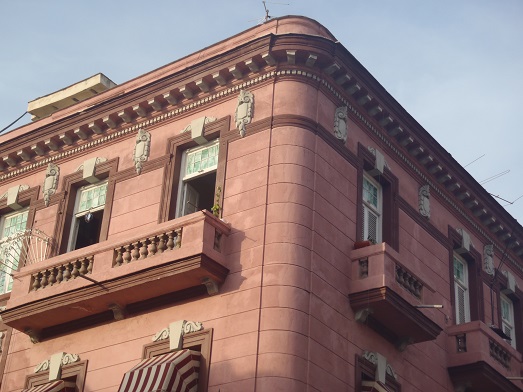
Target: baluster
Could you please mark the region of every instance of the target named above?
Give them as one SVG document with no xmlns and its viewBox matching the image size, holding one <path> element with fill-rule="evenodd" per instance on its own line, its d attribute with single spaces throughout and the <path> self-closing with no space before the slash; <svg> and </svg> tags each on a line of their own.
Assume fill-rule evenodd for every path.
<svg viewBox="0 0 523 392">
<path fill-rule="evenodd" d="M 152 236 L 154 237 L 149 237 L 149 244 L 148 251 L 150 256 L 154 256 L 157 251 L 156 240 L 156 236 Z"/>
<path fill-rule="evenodd" d="M 87 269 L 87 273 L 90 274 L 92 273 L 94 262 L 94 256 L 92 255 L 88 256 L 87 257 L 88 262 Z"/>
<path fill-rule="evenodd" d="M 114 265 L 118 266 L 122 265 L 123 262 L 122 247 L 119 247 L 115 249 L 116 255 L 114 262 Z"/>
<path fill-rule="evenodd" d="M 56 283 L 56 272 L 55 268 L 51 268 L 49 271 L 49 276 L 48 281 L 51 286 L 55 283 Z"/>
<path fill-rule="evenodd" d="M 147 243 L 147 239 L 145 239 L 140 241 L 141 245 L 139 252 L 140 254 L 140 259 L 144 259 L 147 258 L 148 254 Z"/>
<path fill-rule="evenodd" d="M 35 273 L 33 276 L 33 283 L 32 287 L 34 291 L 38 290 L 41 286 L 40 285 L 40 276 L 39 278 L 40 273 Z"/>
<path fill-rule="evenodd" d="M 58 266 L 57 269 L 57 275 L 56 277 L 57 283 L 61 283 L 63 280 L 63 266 Z"/>
<path fill-rule="evenodd" d="M 84 257 L 80 262 L 80 266 L 79 273 L 83 275 L 85 275 L 87 272 L 87 265 L 88 263 L 87 258 Z"/>
<path fill-rule="evenodd" d="M 130 252 L 131 244 L 130 246 L 129 244 L 124 246 L 125 250 L 123 255 L 123 259 L 125 263 L 129 263 L 131 260 L 131 250 Z"/>
<path fill-rule="evenodd" d="M 138 260 L 140 256 L 139 249 L 139 241 L 132 243 L 133 249 L 131 254 L 132 258 L 132 261 L 134 261 Z"/>
<path fill-rule="evenodd" d="M 71 266 L 69 263 L 65 265 L 63 265 L 64 270 L 63 277 L 65 281 L 68 281 L 71 277 Z"/>
<path fill-rule="evenodd" d="M 42 272 L 42 278 L 40 283 L 42 288 L 44 288 L 46 287 L 48 283 L 47 276 L 47 270 L 43 271 Z"/>
<path fill-rule="evenodd" d="M 176 235 L 175 248 L 179 248 L 181 247 L 182 235 L 182 228 L 179 228 L 175 230 Z"/>
<path fill-rule="evenodd" d="M 175 245 L 174 238 L 174 231 L 169 231 L 168 235 L 168 239 L 166 245 L 168 250 L 172 250 L 173 249 Z"/>
<path fill-rule="evenodd" d="M 71 263 L 73 268 L 71 274 L 73 278 L 76 278 L 79 274 L 78 268 L 77 264 L 78 260 L 76 260 Z"/>
<path fill-rule="evenodd" d="M 158 253 L 162 253 L 165 251 L 166 247 L 165 238 L 165 234 L 163 233 L 161 234 L 159 234 L 158 237 L 159 241 L 158 242 Z"/>
</svg>

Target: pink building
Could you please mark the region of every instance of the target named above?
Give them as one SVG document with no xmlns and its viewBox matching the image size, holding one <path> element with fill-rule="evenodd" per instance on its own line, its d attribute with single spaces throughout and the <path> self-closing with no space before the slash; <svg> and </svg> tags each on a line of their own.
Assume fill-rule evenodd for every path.
<svg viewBox="0 0 523 392">
<path fill-rule="evenodd" d="M 274 19 L 119 86 L 101 74 L 29 103 L 35 121 L 0 137 L 1 293 L 1 392 L 21 390 L 99 392 L 166 390 L 227 392 L 320 391 L 521 391 L 523 339 L 523 228 L 405 111 L 327 29 L 311 19 L 293 16 Z"/>
</svg>

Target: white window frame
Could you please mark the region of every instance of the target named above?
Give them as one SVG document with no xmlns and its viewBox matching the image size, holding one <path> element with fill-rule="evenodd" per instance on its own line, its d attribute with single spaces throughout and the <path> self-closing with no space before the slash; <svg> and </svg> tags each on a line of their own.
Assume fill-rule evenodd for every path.
<svg viewBox="0 0 523 392">
<path fill-rule="evenodd" d="M 189 184 L 190 180 L 212 173 L 217 171 L 218 163 L 218 158 L 215 166 L 208 167 L 195 173 L 186 174 L 187 166 L 187 159 L 188 155 L 217 145 L 219 146 L 219 139 L 215 140 L 200 146 L 185 150 L 182 156 L 180 172 L 176 210 L 176 218 L 187 215 L 198 210 L 198 204 L 199 196 L 194 188 Z M 190 204 L 194 208 L 188 209 L 186 200 L 191 199 L 197 199 Z"/>
<path fill-rule="evenodd" d="M 12 285 L 13 279 L 11 275 L 13 271 L 18 270 L 20 260 L 17 260 L 10 263 L 6 263 L 1 266 L 4 270 L 3 273 L 0 273 L 0 279 L 4 280 L 4 284 L 3 289 L 0 294 L 8 293 L 12 290 L 8 286 Z M 0 220 L 0 239 L 2 240 L 18 232 L 25 230 L 25 227 L 6 236 L 4 233 L 6 221 L 20 215 L 26 214 L 25 221 L 26 223 L 29 209 L 24 207 L 24 209 L 15 211 L 7 214 L 3 215 Z"/>
<path fill-rule="evenodd" d="M 89 212 L 93 213 L 104 209 L 106 200 L 105 199 L 104 204 L 90 209 L 79 212 L 77 212 L 79 207 L 81 196 L 83 192 L 93 188 L 100 187 L 104 185 L 107 187 L 109 182 L 106 180 L 99 182 L 83 186 L 77 189 L 76 194 L 75 201 L 74 210 L 69 237 L 68 246 L 67 248 L 69 252 L 75 249 L 77 239 L 79 224 L 79 219 L 83 217 L 89 213 Z M 106 197 L 107 199 L 107 192 Z"/>
<path fill-rule="evenodd" d="M 382 186 L 372 177 L 365 172 L 363 176 L 362 187 L 363 213 L 363 240 L 369 240 L 369 214 L 373 214 L 376 218 L 376 238 L 374 239 L 376 243 L 382 243 L 382 219 L 383 199 L 383 195 Z M 377 189 L 377 205 L 375 206 L 367 201 L 365 197 L 365 181 L 369 182 L 373 186 Z"/>
<path fill-rule="evenodd" d="M 502 329 L 505 334 L 511 338 L 510 342 L 509 342 L 512 347 L 516 348 L 515 324 L 514 313 L 514 306 L 512 300 L 505 295 L 506 294 L 501 293 L 500 298 L 501 313 L 502 323 Z M 507 318 L 504 313 L 503 306 L 505 302 L 508 311 Z"/>
<path fill-rule="evenodd" d="M 464 259 L 455 253 L 454 252 L 453 259 L 453 268 L 454 284 L 455 306 L 455 324 L 460 324 L 470 322 L 470 292 L 468 264 Z M 463 268 L 463 275 L 460 280 L 456 275 L 456 263 L 462 264 Z M 460 316 L 460 307 L 463 306 L 463 314 L 464 312 L 463 320 Z M 460 290 L 464 291 L 463 292 L 463 297 L 460 296 Z M 462 298 L 463 303 L 460 302 L 460 298 Z"/>
</svg>

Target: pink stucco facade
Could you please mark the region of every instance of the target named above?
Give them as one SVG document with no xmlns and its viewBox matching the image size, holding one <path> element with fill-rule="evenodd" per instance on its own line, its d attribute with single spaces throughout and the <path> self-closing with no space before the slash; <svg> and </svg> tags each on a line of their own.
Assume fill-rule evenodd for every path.
<svg viewBox="0 0 523 392">
<path fill-rule="evenodd" d="M 76 354 L 84 365 L 83 392 L 117 392 L 124 374 L 143 358 L 143 350 L 155 334 L 179 319 L 203 323 L 203 329 L 212 331 L 204 377 L 207 391 L 361 391 L 363 381 L 378 382 L 376 354 L 390 366 L 384 384 L 391 390 L 407 392 L 436 391 L 523 390 L 523 382 L 506 378 L 522 375 L 523 229 L 435 142 L 322 25 L 305 17 L 287 17 L 273 20 L 0 137 L 2 164 L 0 195 L 19 185 L 28 186 L 17 194 L 19 207 L 28 211 L 27 228 L 38 229 L 54 239 L 54 247 L 45 260 L 23 266 L 15 273 L 11 292 L 3 295 L 2 392 L 24 390 L 37 365 L 59 352 Z M 201 117 L 213 118 L 201 128 L 206 140 L 220 139 L 213 203 L 217 217 L 208 211 L 177 216 L 181 160 L 184 150 L 198 146 L 191 132 Z M 79 249 L 67 251 L 73 208 L 71 195 L 87 183 L 82 173 L 89 159 L 101 157 L 92 174 L 100 181 L 109 181 L 99 242 Z M 354 249 L 363 239 L 362 179 L 368 174 L 382 187 L 381 238 L 377 244 Z M 470 320 L 457 323 L 452 259 L 457 252 L 468 263 Z M 514 347 L 492 331 L 490 324 L 501 325 L 500 293 L 513 301 Z M 150 142 L 138 174 L 135 150 L 138 130 L 148 131 Z M 50 163 L 59 166 L 60 175 L 47 204 L 44 200 L 46 171 Z M 85 261 L 85 277 L 59 281 L 55 272 Z M 174 232 L 180 246 L 153 254 L 151 243 Z M 495 267 L 505 260 L 494 281 L 485 265 L 484 246 L 493 243 Z M 252 93 L 248 114 L 238 108 L 241 90 Z M 5 198 L 0 201 L 0 211 L 5 217 L 15 211 Z M 337 129 L 337 108 L 345 108 L 346 116 Z M 420 197 L 420 188 L 429 185 L 430 199 Z M 238 118 L 245 120 L 245 134 L 240 136 Z M 421 213 L 422 204 L 430 204 L 430 216 Z M 127 251 L 132 262 L 116 262 Z M 423 308 L 419 305 L 443 305 L 439 308 Z M 346 130 L 346 140 L 335 133 Z M 465 352 L 460 344 L 466 335 Z"/>
</svg>

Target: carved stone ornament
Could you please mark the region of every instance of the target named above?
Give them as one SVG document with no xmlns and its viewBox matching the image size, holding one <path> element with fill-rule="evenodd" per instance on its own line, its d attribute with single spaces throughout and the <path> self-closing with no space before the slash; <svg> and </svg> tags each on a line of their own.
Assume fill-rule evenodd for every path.
<svg viewBox="0 0 523 392">
<path fill-rule="evenodd" d="M 44 361 L 37 365 L 34 370 L 34 373 L 49 371 L 49 381 L 57 380 L 61 378 L 61 374 L 62 366 L 66 365 L 80 361 L 80 358 L 78 354 L 72 354 L 63 352 L 59 352 L 52 355 L 50 359 Z"/>
<path fill-rule="evenodd" d="M 489 244 L 484 246 L 483 261 L 483 266 L 486 273 L 492 276 L 494 276 L 494 270 L 495 272 L 494 263 L 494 258 L 493 260 L 494 253 L 494 249 L 493 244 Z"/>
<path fill-rule="evenodd" d="M 135 164 L 136 171 L 138 175 L 141 174 L 143 163 L 147 161 L 150 154 L 151 137 L 150 133 L 142 129 L 141 128 L 138 132 L 136 139 L 136 143 L 134 148 L 133 157 Z"/>
<path fill-rule="evenodd" d="M 384 356 L 377 352 L 365 351 L 363 355 L 363 359 L 364 358 L 370 362 L 378 367 L 383 367 L 381 366 L 385 365 L 385 373 L 397 380 L 397 376 L 391 365 L 389 364 Z M 380 372 L 381 369 L 377 369 L 376 372 Z M 385 381 L 383 378 L 382 382 L 385 383 Z"/>
<path fill-rule="evenodd" d="M 375 167 L 374 171 L 376 171 L 382 174 L 385 167 L 390 170 L 390 167 L 386 161 L 383 155 L 380 151 L 375 148 L 371 146 L 368 146 L 368 150 L 376 157 L 375 163 Z M 379 173 L 374 173 L 377 174 Z"/>
<path fill-rule="evenodd" d="M 419 211 L 421 215 L 427 218 L 430 218 L 430 187 L 428 184 L 419 188 L 419 196 L 418 200 L 419 206 Z"/>
<path fill-rule="evenodd" d="M 345 143 L 347 140 L 348 133 L 347 114 L 347 105 L 342 107 L 338 107 L 335 112 L 334 125 L 334 133 L 335 137 L 341 140 Z"/>
<path fill-rule="evenodd" d="M 201 145 L 207 143 L 208 141 L 203 135 L 204 126 L 209 123 L 216 121 L 216 118 L 212 117 L 208 117 L 204 116 L 194 120 L 181 131 L 181 133 L 187 132 L 191 132 L 191 138 L 199 144 Z"/>
<path fill-rule="evenodd" d="M 29 185 L 16 185 L 16 186 L 9 188 L 5 193 L 0 196 L 0 200 L 7 199 L 7 207 L 8 207 L 14 210 L 17 210 L 22 208 L 22 206 L 18 204 L 18 197 L 19 193 L 28 189 L 29 189 Z"/>
<path fill-rule="evenodd" d="M 6 335 L 6 331 L 0 331 L 0 353 L 4 352 L 3 351 L 3 345 L 4 339 Z"/>
<path fill-rule="evenodd" d="M 170 342 L 170 349 L 182 349 L 183 337 L 186 334 L 202 330 L 203 328 L 203 323 L 184 320 L 180 320 L 170 324 L 167 328 L 165 328 L 158 332 L 153 336 L 153 341 L 159 341 L 164 340 L 169 338 Z"/>
<path fill-rule="evenodd" d="M 254 108 L 254 95 L 250 92 L 246 90 L 241 90 L 238 101 L 235 113 L 235 122 L 236 126 L 239 131 L 241 137 L 244 137 L 246 132 L 246 124 L 249 124 L 252 120 Z"/>
<path fill-rule="evenodd" d="M 49 205 L 51 195 L 53 195 L 56 191 L 58 186 L 58 182 L 60 170 L 58 166 L 52 163 L 49 163 L 46 171 L 45 178 L 43 186 L 43 193 L 44 203 L 46 207 Z"/>
</svg>

